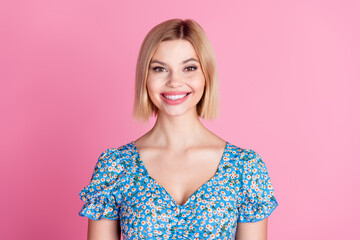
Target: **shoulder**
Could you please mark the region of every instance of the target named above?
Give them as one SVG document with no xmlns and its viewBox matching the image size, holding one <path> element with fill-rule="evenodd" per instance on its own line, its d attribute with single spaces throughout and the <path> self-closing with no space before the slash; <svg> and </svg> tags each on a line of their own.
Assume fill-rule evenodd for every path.
<svg viewBox="0 0 360 240">
<path fill-rule="evenodd" d="M 257 169 L 262 171 L 266 170 L 266 167 L 264 162 L 261 156 L 257 152 L 252 149 L 248 149 L 239 147 L 235 145 L 229 143 L 228 146 L 228 153 L 231 155 L 228 157 L 232 158 L 232 159 L 239 168 L 240 172 L 244 170 L 253 169 Z"/>
<path fill-rule="evenodd" d="M 231 154 L 237 157 L 242 161 L 247 161 L 256 160 L 261 158 L 259 154 L 253 150 L 251 149 L 242 148 L 230 143 L 228 143 L 228 147 L 227 148 L 228 152 L 231 152 Z"/>
<path fill-rule="evenodd" d="M 130 160 L 134 154 L 134 150 L 132 146 L 132 142 L 125 144 L 118 147 L 109 148 L 100 153 L 96 166 L 98 172 L 115 172 L 119 173 L 126 169 L 127 165 L 129 164 Z"/>
</svg>

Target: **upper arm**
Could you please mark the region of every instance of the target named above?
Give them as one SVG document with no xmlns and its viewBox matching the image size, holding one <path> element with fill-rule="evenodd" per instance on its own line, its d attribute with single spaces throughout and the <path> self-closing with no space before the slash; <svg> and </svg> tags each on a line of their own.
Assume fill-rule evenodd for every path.
<svg viewBox="0 0 360 240">
<path fill-rule="evenodd" d="M 247 149 L 242 152 L 240 164 L 239 181 L 240 187 L 239 185 L 240 192 L 238 196 L 238 207 L 239 215 L 237 221 L 236 236 L 236 240 L 267 240 L 267 227 L 268 217 L 278 205 L 277 201 L 274 195 L 274 190 L 265 164 L 259 154 L 252 150 Z"/>
<path fill-rule="evenodd" d="M 245 222 L 247 223 L 242 222 L 238 222 L 237 224 L 236 235 L 235 239 L 238 240 L 266 240 L 267 238 L 267 224 L 268 218 L 263 219 L 263 220 L 255 222 Z"/>
<path fill-rule="evenodd" d="M 88 240 L 120 240 L 120 227 L 119 214 L 120 210 L 121 194 L 119 188 L 119 178 L 123 169 L 123 167 L 120 162 L 121 160 L 119 150 L 115 148 L 111 148 L 106 150 L 101 154 L 95 167 L 93 173 L 90 183 L 80 192 L 80 197 L 85 202 L 79 214 L 80 216 L 88 217 Z"/>
<path fill-rule="evenodd" d="M 112 220 L 104 218 L 100 220 L 96 220 L 88 219 L 88 235 L 87 239 L 90 240 L 119 240 L 120 238 L 121 233 L 119 220 Z"/>
<path fill-rule="evenodd" d="M 239 215 L 237 221 L 238 222 L 246 223 L 251 222 L 258 222 L 268 217 L 278 205 L 277 201 L 274 195 L 274 190 L 265 164 L 260 156 L 252 150 L 247 150 L 242 153 L 239 169 L 239 177 L 238 186 L 239 190 L 237 202 Z"/>
</svg>

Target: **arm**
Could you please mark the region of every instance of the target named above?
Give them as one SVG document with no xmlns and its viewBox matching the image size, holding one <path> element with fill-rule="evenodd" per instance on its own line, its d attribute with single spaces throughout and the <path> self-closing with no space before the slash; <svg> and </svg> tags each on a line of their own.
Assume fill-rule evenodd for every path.
<svg viewBox="0 0 360 240">
<path fill-rule="evenodd" d="M 273 187 L 265 164 L 260 156 L 253 150 L 245 149 L 240 162 L 240 171 L 239 173 L 241 182 L 240 183 L 240 192 L 238 200 L 239 205 L 238 207 L 239 213 L 235 240 L 267 240 L 267 229 L 268 217 L 278 205 L 274 195 Z"/>
<path fill-rule="evenodd" d="M 80 198 L 85 202 L 78 215 L 88 218 L 88 225 L 87 240 L 119 240 L 121 234 L 119 216 L 121 196 L 118 183 L 120 174 L 122 170 L 121 157 L 117 148 L 111 148 L 102 152 L 94 169 L 90 183 L 80 191 Z"/>
<path fill-rule="evenodd" d="M 267 224 L 268 218 L 266 218 L 262 220 L 257 222 L 250 222 L 246 223 L 238 222 L 237 224 L 236 235 L 235 239 L 238 240 L 267 240 Z"/>
<path fill-rule="evenodd" d="M 88 235 L 87 239 L 90 240 L 119 240 L 120 238 L 121 233 L 119 220 L 113 220 L 102 218 L 104 219 L 99 220 L 95 220 L 89 219 L 88 222 Z"/>
</svg>

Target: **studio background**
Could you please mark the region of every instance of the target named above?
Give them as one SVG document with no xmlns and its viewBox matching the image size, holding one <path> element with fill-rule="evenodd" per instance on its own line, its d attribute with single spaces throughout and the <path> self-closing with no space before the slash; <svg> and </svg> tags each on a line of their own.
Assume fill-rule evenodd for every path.
<svg viewBox="0 0 360 240">
<path fill-rule="evenodd" d="M 0 90 L 1 170 L 0 239 L 86 239 L 87 219 L 77 216 L 83 203 L 78 196 L 81 189 L 88 184 L 98 157 L 104 149 L 120 146 L 138 138 L 152 127 L 153 118 L 145 126 L 132 119 L 134 91 L 135 64 L 142 40 L 151 28 L 162 21 L 173 18 L 194 19 L 204 28 L 214 48 L 217 58 L 221 96 L 220 117 L 214 121 L 203 121 L 206 126 L 225 140 L 240 147 L 252 149 L 261 155 L 269 171 L 279 205 L 269 218 L 269 240 L 338 239 L 357 239 L 360 233 L 359 223 L 360 149 L 359 105 L 360 55 L 359 1 L 322 1 L 318 0 L 292 1 L 211 1 L 164 1 L 160 0 L 144 1 L 43 0 L 23 1 L 14 0 L 0 2 Z"/>
</svg>

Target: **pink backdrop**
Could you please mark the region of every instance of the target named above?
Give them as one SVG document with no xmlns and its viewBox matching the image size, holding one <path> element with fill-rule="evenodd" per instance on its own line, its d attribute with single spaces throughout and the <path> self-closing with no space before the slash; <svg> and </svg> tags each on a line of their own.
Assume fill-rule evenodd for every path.
<svg viewBox="0 0 360 240">
<path fill-rule="evenodd" d="M 151 127 L 153 118 L 147 126 L 134 121 L 131 116 L 133 97 L 135 63 L 142 39 L 154 24 L 172 18 L 193 18 L 203 26 L 213 44 L 217 56 L 221 93 L 221 116 L 218 120 L 204 123 L 214 132 L 237 146 L 253 149 L 262 156 L 269 170 L 279 205 L 269 219 L 269 239 L 285 240 L 322 239 L 356 239 L 360 233 L 358 225 L 360 188 L 360 121 L 359 106 L 360 54 L 359 1 L 276 1 L 129 1 L 49 0 L 17 1 L 13 0 L 0 2 L 0 74 L 1 180 L 0 239 L 85 239 L 88 219 L 77 216 L 82 204 L 78 196 L 79 192 L 89 181 L 98 156 L 106 148 L 119 146 L 137 138 Z"/>
</svg>

